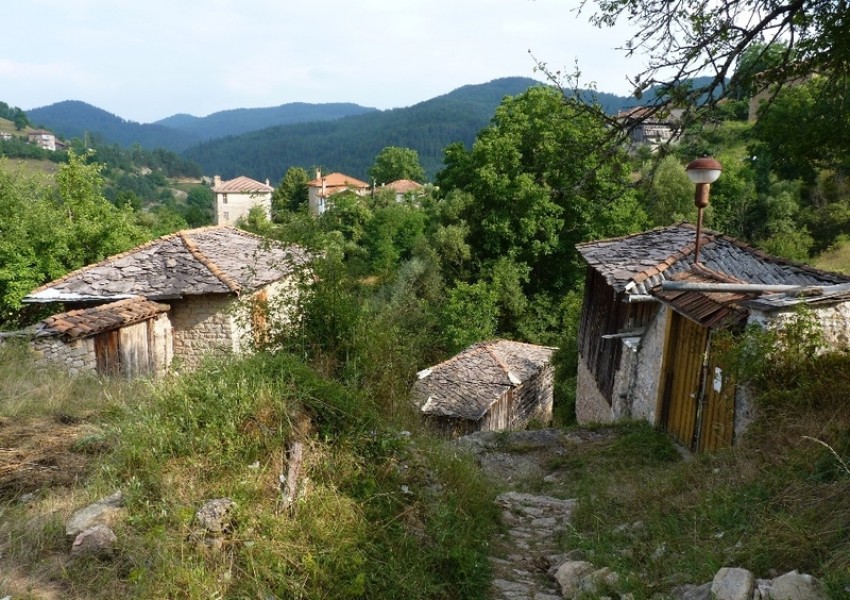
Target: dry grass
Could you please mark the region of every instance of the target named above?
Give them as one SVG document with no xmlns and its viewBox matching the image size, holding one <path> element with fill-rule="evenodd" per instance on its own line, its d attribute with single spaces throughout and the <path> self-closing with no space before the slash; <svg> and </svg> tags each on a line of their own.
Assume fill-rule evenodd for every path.
<svg viewBox="0 0 850 600">
<path fill-rule="evenodd" d="M 827 250 L 815 258 L 812 262 L 815 267 L 822 269 L 846 274 L 850 272 L 850 241 L 839 241 L 831 248 Z"/>
</svg>

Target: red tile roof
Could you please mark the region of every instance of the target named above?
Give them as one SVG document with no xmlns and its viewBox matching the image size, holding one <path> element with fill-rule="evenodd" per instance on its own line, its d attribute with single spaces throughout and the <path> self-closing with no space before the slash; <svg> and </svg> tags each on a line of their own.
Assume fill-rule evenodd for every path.
<svg viewBox="0 0 850 600">
<path fill-rule="evenodd" d="M 368 183 L 359 180 L 350 176 L 338 172 L 334 172 L 309 181 L 307 185 L 311 187 L 322 187 L 323 184 L 328 191 L 332 188 L 343 188 L 366 189 L 370 187 Z"/>
<path fill-rule="evenodd" d="M 400 179 L 381 186 L 383 188 L 392 190 L 398 194 L 404 194 L 420 190 L 425 186 L 415 181 L 407 179 Z"/>
<path fill-rule="evenodd" d="M 41 322 L 36 327 L 36 335 L 61 335 L 68 339 L 86 338 L 102 332 L 145 321 L 169 310 L 170 306 L 138 298 L 131 298 L 90 308 L 74 310 L 49 317 Z"/>
</svg>

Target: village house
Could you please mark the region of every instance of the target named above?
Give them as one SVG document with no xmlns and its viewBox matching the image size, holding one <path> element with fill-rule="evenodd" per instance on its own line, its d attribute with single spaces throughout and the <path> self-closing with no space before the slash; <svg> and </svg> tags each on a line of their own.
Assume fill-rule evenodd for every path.
<svg viewBox="0 0 850 600">
<path fill-rule="evenodd" d="M 396 202 L 401 202 L 409 198 L 413 199 L 417 198 L 423 194 L 425 189 L 423 185 L 415 181 L 407 179 L 401 179 L 379 186 L 378 190 L 394 192 Z"/>
<path fill-rule="evenodd" d="M 659 114 L 653 114 L 652 109 L 648 107 L 637 107 L 619 111 L 616 117 L 617 122 L 628 128 L 630 137 L 630 149 L 634 150 L 641 147 L 647 147 L 654 152 L 658 147 L 671 141 L 678 131 L 680 118 L 683 111 L 679 109 L 675 109 L 663 115 Z"/>
<path fill-rule="evenodd" d="M 341 192 L 350 191 L 360 196 L 368 195 L 370 188 L 369 184 L 344 174 L 336 172 L 325 175 L 322 174 L 321 170 L 317 169 L 315 178 L 307 183 L 308 189 L 308 205 L 310 213 L 316 216 L 323 214 L 330 207 L 330 197 Z"/>
<path fill-rule="evenodd" d="M 216 175 L 213 180 L 212 191 L 214 195 L 214 221 L 217 226 L 235 226 L 239 220 L 247 217 L 251 209 L 257 207 L 261 208 L 267 218 L 271 220 L 271 199 L 274 188 L 270 186 L 267 178 L 264 184 L 244 176 L 225 181 Z"/>
<path fill-rule="evenodd" d="M 718 330 L 741 331 L 748 323 L 776 323 L 793 315 L 795 307 L 802 302 L 814 310 L 828 338 L 835 344 L 847 344 L 850 330 L 850 278 L 768 255 L 729 237 L 703 229 L 698 263 L 694 263 L 695 227 L 684 223 L 632 235 L 580 244 L 576 247 L 588 265 L 579 334 L 579 360 L 576 411 L 579 423 L 606 422 L 624 418 L 644 419 L 670 433 L 683 445 L 699 452 L 733 445 L 753 416 L 746 392 L 735 385 L 712 344 Z"/>
<path fill-rule="evenodd" d="M 419 372 L 412 390 L 412 398 L 427 423 L 438 432 L 449 437 L 455 437 L 479 431 L 524 429 L 531 423 L 549 424 L 552 418 L 553 386 L 552 348 L 505 340 L 497 340 L 475 344 L 444 362 Z"/>
<path fill-rule="evenodd" d="M 27 134 L 29 143 L 34 144 L 45 150 L 54 151 L 57 149 L 57 144 L 56 137 L 52 132 L 44 130 L 33 130 Z"/>
<path fill-rule="evenodd" d="M 296 280 L 299 269 L 308 263 L 308 256 L 300 248 L 279 246 L 266 239 L 229 227 L 206 227 L 168 235 L 70 273 L 31 292 L 23 301 L 30 303 L 61 303 L 67 310 L 44 321 L 35 327 L 32 345 L 45 362 L 61 364 L 73 372 L 96 371 L 100 373 L 162 373 L 174 358 L 187 367 L 196 366 L 209 352 L 241 352 L 265 336 L 269 318 L 288 318 L 287 310 L 297 293 Z"/>
</svg>

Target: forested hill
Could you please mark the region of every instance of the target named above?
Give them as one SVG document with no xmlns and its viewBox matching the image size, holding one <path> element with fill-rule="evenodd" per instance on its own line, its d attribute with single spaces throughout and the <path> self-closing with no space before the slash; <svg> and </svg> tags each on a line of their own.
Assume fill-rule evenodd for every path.
<svg viewBox="0 0 850 600">
<path fill-rule="evenodd" d="M 29 121 L 51 130 L 66 138 L 83 138 L 86 134 L 96 136 L 103 142 L 117 144 L 127 147 L 137 143 L 145 149 L 161 148 L 178 152 L 205 140 L 244 133 L 274 126 L 302 122 L 332 120 L 346 116 L 373 112 L 377 110 L 350 103 L 320 104 L 292 103 L 270 108 L 236 109 L 214 113 L 206 117 L 197 117 L 185 114 L 175 115 L 151 124 L 142 124 L 127 120 L 84 102 L 70 100 L 27 111 Z"/>
<path fill-rule="evenodd" d="M 540 82 L 529 78 L 514 77 L 499 79 L 483 84 L 464 86 L 444 95 L 408 107 L 349 117 L 334 121 L 277 127 L 205 143 L 187 150 L 184 156 L 202 165 L 206 173 L 218 173 L 225 177 L 240 175 L 278 181 L 290 166 L 301 166 L 308 169 L 317 166 L 364 179 L 377 154 L 386 146 L 399 146 L 415 149 L 430 179 L 442 165 L 443 151 L 449 143 L 458 142 L 470 145 L 479 131 L 487 125 L 503 97 L 519 94 Z"/>
<path fill-rule="evenodd" d="M 46 128 L 67 139 L 74 138 L 83 138 L 87 135 L 98 136 L 102 141 L 126 146 L 130 146 L 136 143 L 147 149 L 162 148 L 173 151 L 180 151 L 200 141 L 198 137 L 160 125 L 139 123 L 127 120 L 106 111 L 81 101 L 67 100 L 47 106 L 26 111 L 26 115 L 30 122 Z"/>
<path fill-rule="evenodd" d="M 186 114 L 178 114 L 155 122 L 154 125 L 160 125 L 181 131 L 202 141 L 240 134 L 263 129 L 273 126 L 330 120 L 377 111 L 375 108 L 364 107 L 353 103 L 338 103 L 316 104 L 298 102 L 285 104 L 275 107 L 246 109 L 242 108 L 217 112 L 204 117 L 198 117 Z"/>
</svg>

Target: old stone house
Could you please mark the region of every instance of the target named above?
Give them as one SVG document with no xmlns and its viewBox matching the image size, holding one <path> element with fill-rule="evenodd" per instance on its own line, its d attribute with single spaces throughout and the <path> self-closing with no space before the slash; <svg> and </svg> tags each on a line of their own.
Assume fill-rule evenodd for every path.
<svg viewBox="0 0 850 600">
<path fill-rule="evenodd" d="M 325 175 L 317 169 L 315 178 L 307 183 L 308 189 L 308 207 L 311 214 L 319 216 L 327 210 L 331 203 L 330 196 L 346 191 L 350 191 L 361 196 L 368 195 L 370 188 L 369 184 L 342 173 L 336 172 Z"/>
<path fill-rule="evenodd" d="M 763 253 L 729 237 L 704 229 L 700 240 L 699 261 L 694 263 L 695 227 L 684 223 L 623 237 L 578 244 L 577 249 L 588 264 L 579 334 L 579 358 L 576 411 L 579 423 L 606 422 L 624 418 L 642 418 L 668 431 L 684 445 L 695 450 L 709 450 L 733 445 L 752 417 L 746 394 L 736 386 L 712 346 L 717 330 L 740 330 L 749 323 L 767 323 L 788 318 L 800 302 L 814 309 L 828 337 L 836 343 L 846 343 L 850 326 L 850 279 Z"/>
<path fill-rule="evenodd" d="M 548 425 L 552 418 L 553 388 L 553 369 L 551 359 L 554 348 L 504 340 L 498 340 L 475 344 L 444 362 L 419 372 L 412 390 L 412 399 L 428 424 L 444 435 L 454 437 L 478 431 L 524 429 L 533 421 Z"/>
<path fill-rule="evenodd" d="M 252 208 L 260 208 L 268 219 L 271 219 L 271 199 L 274 189 L 267 178 L 264 184 L 244 176 L 224 181 L 218 176 L 214 176 L 212 191 L 214 195 L 214 221 L 216 225 L 231 226 L 236 225 L 240 219 L 246 218 Z"/>
<path fill-rule="evenodd" d="M 301 248 L 281 246 L 261 237 L 229 227 L 208 227 L 171 234 L 68 274 L 33 291 L 23 301 L 33 303 L 61 303 L 70 312 L 52 317 L 41 325 L 42 332 L 61 333 L 57 341 L 68 344 L 88 337 L 83 329 L 88 319 L 101 318 L 112 311 L 121 314 L 129 305 L 121 302 L 145 300 L 147 309 L 163 315 L 168 324 L 153 324 L 152 344 L 158 348 L 161 341 L 166 347 L 155 352 L 153 372 L 159 372 L 170 364 L 172 356 L 185 366 L 194 366 L 209 352 L 240 352 L 264 335 L 268 317 L 287 318 L 286 314 L 269 315 L 270 310 L 285 311 L 292 296 L 297 293 L 295 282 L 299 269 L 308 263 L 308 256 Z M 58 357 L 58 362 L 81 371 L 97 369 L 98 362 L 89 354 L 81 367 L 74 352 L 48 351 L 36 337 L 33 345 L 42 355 Z M 96 335 L 120 329 L 119 342 L 131 334 L 123 332 L 126 324 L 116 323 L 104 326 L 92 326 Z M 118 365 L 111 365 L 108 370 L 139 370 L 121 359 L 120 347 Z M 75 322 L 69 330 L 58 323 Z"/>
</svg>

